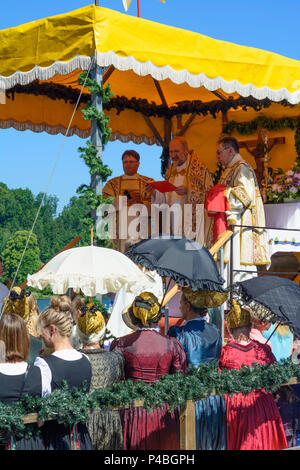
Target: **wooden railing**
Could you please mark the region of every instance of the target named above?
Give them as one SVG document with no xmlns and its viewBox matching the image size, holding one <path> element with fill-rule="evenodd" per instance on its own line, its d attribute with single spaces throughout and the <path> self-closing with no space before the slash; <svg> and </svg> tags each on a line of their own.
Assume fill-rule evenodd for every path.
<svg viewBox="0 0 300 470">
<path fill-rule="evenodd" d="M 196 427 L 195 404 L 195 400 L 187 400 L 185 405 L 180 405 L 180 449 L 177 450 L 196 450 Z M 38 422 L 38 417 L 37 413 L 34 413 L 23 416 L 23 420 L 24 424 L 29 424 Z M 115 410 L 127 408 L 138 407 L 143 406 L 144 402 L 143 400 L 135 400 L 132 404 L 120 407 L 115 407 L 111 409 Z M 287 383 L 282 384 L 282 386 L 290 385 L 294 385 L 298 383 L 296 376 Z M 287 450 L 300 450 L 300 446 L 286 449 Z M 210 395 L 216 395 L 213 391 Z"/>
</svg>

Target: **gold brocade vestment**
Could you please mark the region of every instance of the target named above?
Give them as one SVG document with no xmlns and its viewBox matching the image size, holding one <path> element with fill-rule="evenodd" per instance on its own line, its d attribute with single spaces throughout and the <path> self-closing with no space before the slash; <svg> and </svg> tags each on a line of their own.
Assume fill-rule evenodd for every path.
<svg viewBox="0 0 300 470">
<path fill-rule="evenodd" d="M 176 203 L 180 203 L 183 211 L 185 205 L 191 204 L 192 208 L 192 217 L 191 232 L 196 233 L 196 236 L 190 237 L 189 233 L 185 233 L 187 228 L 184 224 L 184 216 L 181 224 L 183 227 L 182 234 L 193 239 L 209 248 L 212 243 L 212 219 L 208 216 L 204 206 L 205 201 L 208 191 L 213 185 L 212 179 L 209 171 L 201 161 L 199 157 L 195 151 L 191 150 L 185 163 L 180 169 L 172 164 L 168 168 L 165 175 L 165 179 L 176 186 L 185 186 L 188 192 L 183 196 L 179 196 L 174 192 L 166 193 L 165 200 L 170 205 Z M 199 227 L 199 221 L 196 220 L 197 212 L 197 206 L 199 207 L 202 206 L 202 220 L 201 227 Z"/>
<path fill-rule="evenodd" d="M 102 192 L 104 199 L 111 197 L 115 199 L 120 196 L 127 197 L 128 204 L 127 211 L 128 212 L 131 203 L 134 203 L 134 197 L 129 196 L 131 192 L 138 192 L 140 200 L 137 203 L 145 205 L 149 214 L 147 224 L 151 220 L 150 217 L 151 213 L 150 208 L 151 199 L 150 194 L 145 191 L 146 186 L 146 182 L 155 181 L 147 176 L 143 176 L 138 174 L 131 176 L 125 174 L 118 177 L 113 178 L 106 183 Z M 110 240 L 114 243 L 114 248 L 124 253 L 127 249 L 129 244 L 138 242 L 140 238 L 129 238 L 131 237 L 120 238 L 120 214 L 117 208 L 116 217 L 116 238 Z M 128 226 L 133 219 L 138 216 L 133 217 L 127 214 L 127 222 Z M 124 227 L 121 232 L 124 233 Z M 126 211 L 126 208 L 121 209 Z"/>
</svg>

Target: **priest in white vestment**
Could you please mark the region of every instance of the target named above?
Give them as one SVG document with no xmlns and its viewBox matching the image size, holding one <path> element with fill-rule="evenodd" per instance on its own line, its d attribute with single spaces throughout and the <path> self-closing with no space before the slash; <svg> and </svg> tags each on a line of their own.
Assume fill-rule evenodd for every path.
<svg viewBox="0 0 300 470">
<path fill-rule="evenodd" d="M 225 137 L 217 143 L 217 159 L 222 165 L 224 169 L 218 184 L 226 186 L 225 193 L 230 209 L 226 211 L 227 225 L 233 227 L 234 235 L 232 236 L 233 250 L 233 271 L 233 282 L 243 281 L 257 275 L 257 266 L 270 264 L 269 252 L 267 241 L 266 230 L 253 227 L 265 227 L 265 216 L 263 203 L 255 173 L 252 167 L 243 159 L 239 153 L 239 147 L 236 139 L 229 137 Z M 225 269 L 224 275 L 228 285 L 230 281 L 229 271 L 230 267 L 230 240 L 225 244 L 224 251 L 224 260 L 227 265 Z M 237 225 L 244 225 L 252 227 L 250 228 L 234 227 Z"/>
</svg>

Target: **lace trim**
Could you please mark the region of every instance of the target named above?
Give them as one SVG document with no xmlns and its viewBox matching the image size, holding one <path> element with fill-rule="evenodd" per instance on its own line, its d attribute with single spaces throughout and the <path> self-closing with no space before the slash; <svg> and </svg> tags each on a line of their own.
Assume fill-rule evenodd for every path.
<svg viewBox="0 0 300 470">
<path fill-rule="evenodd" d="M 73 59 L 67 62 L 63 62 L 57 61 L 48 67 L 44 67 L 36 66 L 28 72 L 17 71 L 8 77 L 0 75 L 0 80 L 1 88 L 6 90 L 11 88 L 18 84 L 22 85 L 26 85 L 35 80 L 48 80 L 52 78 L 56 74 L 62 75 L 66 75 L 72 72 L 77 69 L 88 70 L 91 63 L 92 58 L 84 56 L 75 56 Z"/>
<path fill-rule="evenodd" d="M 132 56 L 128 57 L 120 57 L 113 51 L 103 53 L 96 51 L 96 58 L 97 64 L 102 67 L 107 67 L 112 65 L 120 71 L 133 70 L 137 75 L 144 76 L 149 74 L 157 80 L 162 80 L 169 79 L 177 84 L 186 83 L 193 88 L 198 88 L 202 86 L 211 91 L 220 89 L 229 94 L 236 92 L 245 97 L 252 96 L 259 100 L 267 98 L 275 102 L 286 100 L 292 104 L 296 104 L 300 102 L 300 91 L 290 92 L 285 88 L 277 90 L 273 90 L 266 86 L 257 89 L 253 84 L 242 85 L 236 80 L 229 82 L 220 77 L 210 78 L 203 73 L 196 75 L 192 74 L 186 70 L 175 71 L 168 64 L 160 68 L 149 61 L 141 63 Z M 5 89 L 11 88 L 17 84 L 25 85 L 36 79 L 43 80 L 48 80 L 56 74 L 64 75 L 73 72 L 75 69 L 88 70 L 91 62 L 91 57 L 81 56 L 77 56 L 68 62 L 54 62 L 50 67 L 45 67 L 35 66 L 32 70 L 25 72 L 18 71 L 8 77 L 0 76 L 1 86 Z"/>
<path fill-rule="evenodd" d="M 23 122 L 18 122 L 13 119 L 7 120 L 0 120 L 0 129 L 6 129 L 13 128 L 20 131 L 30 130 L 37 133 L 46 132 L 51 135 L 56 135 L 61 133 L 61 134 L 65 135 L 67 130 L 64 126 L 49 126 L 48 124 L 44 123 L 39 124 L 35 124 L 29 121 Z M 85 139 L 89 137 L 90 133 L 90 129 L 85 130 L 81 130 L 76 127 L 71 127 L 68 133 L 68 137 L 71 136 L 76 135 L 81 138 Z"/>
<path fill-rule="evenodd" d="M 7 120 L 0 120 L 0 129 L 6 129 L 13 128 L 20 131 L 30 130 L 37 133 L 46 132 L 51 135 L 61 134 L 65 135 L 67 130 L 64 126 L 49 126 L 47 123 L 35 124 L 29 121 L 23 122 L 18 122 L 13 119 Z M 132 134 L 124 135 L 119 132 L 115 132 L 110 136 L 110 141 L 114 141 L 118 140 L 124 143 L 127 143 L 131 141 L 137 144 L 145 143 L 148 145 L 160 145 L 159 141 L 154 137 L 148 137 L 144 135 L 140 136 L 136 136 Z M 86 139 L 90 136 L 90 129 L 84 130 L 79 129 L 76 127 L 71 127 L 69 130 L 68 136 L 76 135 L 81 138 Z"/>
<path fill-rule="evenodd" d="M 79 293 L 80 289 L 84 295 L 93 297 L 97 294 L 105 294 L 109 292 L 116 293 L 123 287 L 125 286 L 127 292 L 136 295 L 144 289 L 146 289 L 150 286 L 140 278 L 133 276 L 128 273 L 127 277 L 123 278 L 117 275 L 108 279 L 98 278 L 91 276 L 83 276 L 79 274 L 61 275 L 49 272 L 40 274 L 39 272 L 32 275 L 28 275 L 27 279 L 29 286 L 42 290 L 49 285 L 54 294 L 61 295 L 65 294 L 71 285 L 75 293 Z"/>
<path fill-rule="evenodd" d="M 257 99 L 261 99 L 268 98 L 273 101 L 281 101 L 285 99 L 292 104 L 296 104 L 300 102 L 300 90 L 292 93 L 285 88 L 277 90 L 273 90 L 266 86 L 257 89 L 253 84 L 242 85 L 236 80 L 229 82 L 219 76 L 215 78 L 209 78 L 203 72 L 195 76 L 186 70 L 176 71 L 167 65 L 162 67 L 155 66 L 151 61 L 140 63 L 133 56 L 127 57 L 120 57 L 113 50 L 106 53 L 96 51 L 96 60 L 98 65 L 106 67 L 112 65 L 120 71 L 133 70 L 137 75 L 144 76 L 149 74 L 157 80 L 162 80 L 169 79 L 177 84 L 186 83 L 193 88 L 198 88 L 203 86 L 210 91 L 214 91 L 220 89 L 229 94 L 237 92 L 243 97 L 252 96 Z"/>
</svg>

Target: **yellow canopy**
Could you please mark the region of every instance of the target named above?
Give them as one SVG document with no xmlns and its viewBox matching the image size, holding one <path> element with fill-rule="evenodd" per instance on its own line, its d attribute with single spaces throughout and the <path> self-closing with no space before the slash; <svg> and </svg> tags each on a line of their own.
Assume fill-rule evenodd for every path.
<svg viewBox="0 0 300 470">
<path fill-rule="evenodd" d="M 209 102 L 228 98 L 251 97 L 262 100 L 267 98 L 275 102 L 285 101 L 294 105 L 300 102 L 300 62 L 274 53 L 217 40 L 189 31 L 130 16 L 108 9 L 91 5 L 68 13 L 39 20 L 13 28 L 0 31 L 0 88 L 7 90 L 6 104 L 0 106 L 0 127 L 14 127 L 21 130 L 29 129 L 51 133 L 64 132 L 67 128 L 80 89 L 77 79 L 82 70 L 89 70 L 93 56 L 97 64 L 104 68 L 104 81 L 110 84 L 118 105 L 125 109 L 116 106 L 106 111 L 111 119 L 110 124 L 113 130 L 112 139 L 131 140 L 151 144 L 160 142 L 157 134 L 165 135 L 165 121 L 161 114 L 152 114 L 149 121 L 135 105 L 135 98 L 168 109 L 186 101 Z M 69 135 L 76 134 L 85 138 L 90 134 L 89 122 L 85 121 L 79 108 L 75 114 Z M 193 142 L 192 130 L 200 119 L 209 122 L 210 135 L 215 138 L 215 128 L 220 135 L 220 124 L 209 115 L 195 120 L 187 135 Z M 176 118 L 172 117 L 172 132 L 176 133 Z M 246 111 L 231 111 L 246 115 L 241 120 L 249 120 Z M 80 107 L 84 106 L 87 96 L 85 89 Z M 287 108 L 277 105 L 284 117 Z"/>
</svg>

